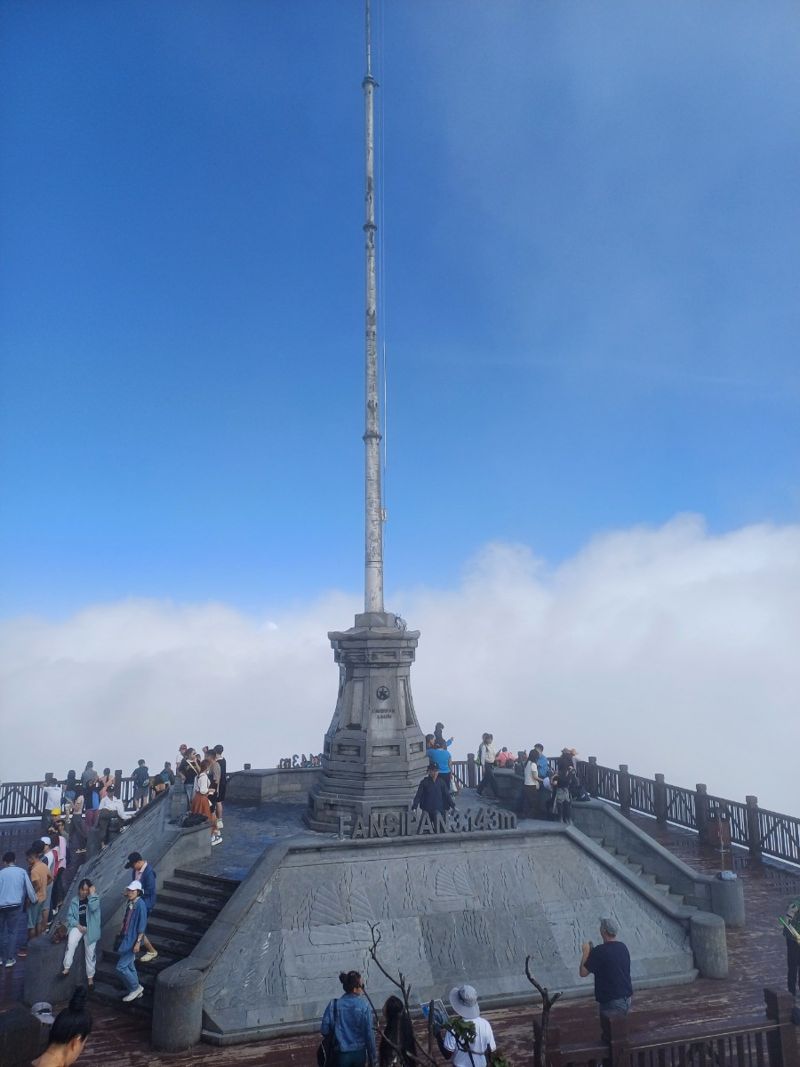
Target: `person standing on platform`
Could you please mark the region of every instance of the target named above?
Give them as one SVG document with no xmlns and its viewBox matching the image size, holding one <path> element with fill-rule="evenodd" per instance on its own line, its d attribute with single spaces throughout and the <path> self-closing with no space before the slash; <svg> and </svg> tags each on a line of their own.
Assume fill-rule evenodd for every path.
<svg viewBox="0 0 800 1067">
<path fill-rule="evenodd" d="M 437 765 L 433 762 L 429 764 L 427 775 L 420 782 L 412 804 L 412 810 L 420 808 L 434 820 L 438 814 L 443 814 L 449 809 L 455 807 L 451 794 L 439 772 Z"/>
<path fill-rule="evenodd" d="M 12 850 L 3 855 L 0 870 L 0 965 L 10 968 L 15 965 L 19 922 L 25 900 L 29 906 L 35 906 L 37 902 L 37 895 L 28 873 L 15 863 L 16 856 Z"/>
<path fill-rule="evenodd" d="M 345 992 L 342 996 L 329 1002 L 323 1015 L 320 1030 L 324 1037 L 333 1033 L 338 1044 L 337 1067 L 375 1067 L 377 1058 L 371 1006 L 364 993 L 364 985 L 361 973 L 354 971 L 340 973 L 339 979 Z"/>
<path fill-rule="evenodd" d="M 211 810 L 210 801 L 211 781 L 208 773 L 209 761 L 204 759 L 199 766 L 199 772 L 194 781 L 194 790 L 191 808 L 192 813 L 201 815 L 210 821 L 211 829 L 211 842 L 212 846 L 222 843 L 222 836 L 218 830 L 215 816 Z"/>
<path fill-rule="evenodd" d="M 139 852 L 131 852 L 128 857 L 124 869 L 131 869 L 133 877 L 142 884 L 143 900 L 147 911 L 148 919 L 156 903 L 157 885 L 157 876 L 155 870 L 142 856 Z M 140 962 L 147 963 L 157 958 L 158 953 L 146 935 L 142 935 L 142 942 L 146 950 L 140 958 Z"/>
<path fill-rule="evenodd" d="M 216 807 L 217 827 L 220 832 L 223 828 L 224 801 L 226 795 L 227 781 L 227 764 L 224 754 L 224 747 L 218 744 L 214 746 L 214 750 L 219 771 L 219 776 L 217 800 Z"/>
<path fill-rule="evenodd" d="M 68 908 L 66 925 L 68 931 L 67 946 L 62 966 L 62 975 L 66 977 L 70 971 L 78 945 L 83 939 L 87 980 L 89 988 L 93 987 L 96 968 L 96 948 L 101 936 L 101 918 L 100 899 L 92 882 L 89 878 L 81 880 L 78 890 L 78 896 L 73 898 Z"/>
<path fill-rule="evenodd" d="M 42 831 L 47 831 L 53 821 L 54 817 L 53 812 L 58 811 L 60 815 L 63 795 L 62 788 L 54 777 L 48 775 L 42 787 L 42 808 L 41 825 Z"/>
<path fill-rule="evenodd" d="M 440 722 L 436 722 L 433 738 L 435 742 L 443 742 L 448 749 L 453 743 L 453 737 L 450 738 L 445 741 L 443 734 L 444 730 L 444 725 Z"/>
<path fill-rule="evenodd" d="M 100 802 L 99 808 L 98 825 L 101 835 L 103 849 L 108 845 L 110 839 L 112 820 L 116 816 L 124 823 L 133 817 L 133 813 L 127 813 L 121 800 L 115 798 L 115 788 L 113 783 L 107 787 L 107 793 Z"/>
<path fill-rule="evenodd" d="M 602 918 L 600 924 L 601 944 L 594 947 L 590 941 L 583 944 L 579 975 L 584 978 L 594 974 L 595 996 L 601 1018 L 627 1014 L 630 1009 L 633 992 L 631 980 L 631 964 L 629 951 L 626 945 L 616 940 L 618 931 L 615 923 L 610 918 Z"/>
<path fill-rule="evenodd" d="M 125 893 L 128 900 L 119 937 L 117 970 L 128 992 L 121 998 L 125 1002 L 130 1002 L 143 995 L 144 989 L 138 979 L 135 963 L 135 957 L 139 953 L 147 923 L 147 911 L 142 897 L 143 893 L 141 883 L 135 879 L 126 888 Z"/>
<path fill-rule="evenodd" d="M 462 985 L 451 990 L 449 996 L 450 1004 L 461 1018 L 473 1024 L 475 1037 L 467 1042 L 457 1041 L 455 1034 L 449 1030 L 442 1038 L 442 1045 L 445 1051 L 452 1054 L 451 1062 L 454 1067 L 486 1067 L 490 1054 L 496 1050 L 496 1043 L 490 1023 L 480 1015 L 480 1009 L 476 990 L 471 985 Z"/>
<path fill-rule="evenodd" d="M 484 733 L 477 754 L 477 762 L 482 768 L 482 779 L 477 788 L 478 795 L 482 796 L 487 788 L 491 790 L 493 797 L 498 796 L 494 778 L 495 750 L 493 743 L 493 735 L 489 733 Z"/>
<path fill-rule="evenodd" d="M 134 787 L 133 800 L 133 806 L 134 810 L 139 810 L 145 806 L 149 800 L 150 786 L 150 776 L 149 769 L 144 759 L 139 759 L 137 766 L 133 771 L 131 775 Z"/>
<path fill-rule="evenodd" d="M 416 1043 L 412 1024 L 403 1002 L 399 997 L 392 995 L 385 1002 L 382 1010 L 383 1020 L 383 1030 L 378 1049 L 378 1067 L 416 1067 L 418 1061 L 416 1055 Z"/>
<path fill-rule="evenodd" d="M 45 931 L 44 912 L 50 875 L 46 864 L 41 861 L 41 842 L 30 847 L 26 854 L 29 877 L 36 894 L 36 903 L 29 905 L 27 913 L 28 941 Z"/>
<path fill-rule="evenodd" d="M 531 749 L 523 773 L 523 794 L 522 817 L 537 819 L 540 813 L 539 799 L 540 785 L 535 749 Z"/>
<path fill-rule="evenodd" d="M 783 931 L 786 942 L 787 954 L 787 987 L 790 994 L 796 997 L 798 975 L 800 968 L 800 898 L 796 898 L 789 906 L 784 918 Z"/>
<path fill-rule="evenodd" d="M 451 790 L 451 757 L 449 752 L 446 747 L 445 742 L 435 742 L 425 751 L 430 764 L 435 763 L 439 771 L 439 775 L 448 790 Z"/>
</svg>

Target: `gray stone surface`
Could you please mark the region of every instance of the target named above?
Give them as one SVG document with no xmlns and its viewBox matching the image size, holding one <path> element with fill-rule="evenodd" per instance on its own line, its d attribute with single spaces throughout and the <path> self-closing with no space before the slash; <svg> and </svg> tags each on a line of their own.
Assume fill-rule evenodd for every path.
<svg viewBox="0 0 800 1067">
<path fill-rule="evenodd" d="M 202 1031 L 204 974 L 189 960 L 184 960 L 168 969 L 170 973 L 162 972 L 157 978 L 154 1002 L 151 1037 L 154 1047 L 165 1052 L 176 1052 L 188 1049 L 200 1041 Z"/>
<path fill-rule="evenodd" d="M 410 673 L 420 633 L 406 630 L 393 615 L 371 612 L 356 617 L 356 625 L 348 631 L 328 633 L 340 671 L 340 683 L 335 711 L 324 741 L 321 776 L 310 792 L 306 823 L 316 831 L 334 831 L 338 826 L 339 814 L 368 818 L 373 812 L 409 807 L 417 786 L 427 764 L 423 734 L 418 724 L 411 691 Z"/>
<path fill-rule="evenodd" d="M 691 942 L 697 967 L 702 977 L 722 979 L 728 976 L 728 958 L 724 919 L 720 916 L 706 912 L 697 912 L 690 918 Z"/>
<path fill-rule="evenodd" d="M 265 803 L 278 798 L 302 796 L 305 803 L 309 791 L 317 785 L 321 776 L 321 768 L 274 769 L 255 769 L 235 772 L 229 776 L 226 796 L 229 801 L 248 803 Z"/>
<path fill-rule="evenodd" d="M 229 928 L 209 954 L 204 996 L 205 1028 L 234 1039 L 290 1029 L 302 1023 L 316 1024 L 328 1000 L 339 992 L 336 974 L 352 967 L 364 972 L 371 995 L 379 1003 L 393 990 L 369 960 L 370 925 L 378 923 L 383 940 L 380 954 L 391 970 L 402 969 L 412 982 L 414 1000 L 443 996 L 452 985 L 468 980 L 480 987 L 485 1003 L 531 995 L 524 974 L 525 956 L 530 952 L 537 976 L 552 989 L 592 988 L 576 976 L 581 942 L 589 937 L 595 940 L 600 916 L 613 916 L 632 955 L 634 982 L 690 980 L 695 974 L 686 926 L 585 852 L 572 833 L 545 824 L 530 831 L 449 839 L 318 843 L 286 842 L 270 865 L 255 869 L 228 906 L 235 905 L 236 916 L 220 915 Z"/>
<path fill-rule="evenodd" d="M 744 884 L 740 878 L 726 879 L 714 878 L 711 884 L 712 911 L 723 918 L 727 927 L 742 928 L 745 924 Z"/>
</svg>

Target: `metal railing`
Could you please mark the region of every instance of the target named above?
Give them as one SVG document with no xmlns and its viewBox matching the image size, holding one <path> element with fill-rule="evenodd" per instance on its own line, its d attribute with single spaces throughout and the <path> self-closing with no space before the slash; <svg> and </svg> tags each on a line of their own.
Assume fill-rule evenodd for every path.
<svg viewBox="0 0 800 1067">
<path fill-rule="evenodd" d="M 535 1061 L 539 1062 L 539 1052 L 544 1052 L 542 1059 L 546 1067 L 633 1067 L 790 1067 L 798 1067 L 798 1050 L 791 1019 L 792 999 L 787 993 L 764 989 L 766 1011 L 763 1021 L 750 1018 L 731 1019 L 715 1023 L 687 1025 L 683 1033 L 658 1033 L 664 1021 L 655 1011 L 649 1019 L 646 1012 L 636 1012 L 634 1016 L 620 1016 L 607 1019 L 607 1039 L 600 1042 L 596 1039 L 582 1041 L 571 1034 L 564 1043 L 559 1028 L 551 1027 L 547 1036 L 546 1049 L 542 1049 L 541 1023 L 534 1020 Z"/>
<path fill-rule="evenodd" d="M 43 814 L 43 788 L 41 782 L 1 782 L 0 787 L 0 819 L 26 819 L 37 818 Z M 115 775 L 116 795 L 127 808 L 132 803 L 135 786 L 132 777 L 123 777 L 119 770 Z"/>
</svg>

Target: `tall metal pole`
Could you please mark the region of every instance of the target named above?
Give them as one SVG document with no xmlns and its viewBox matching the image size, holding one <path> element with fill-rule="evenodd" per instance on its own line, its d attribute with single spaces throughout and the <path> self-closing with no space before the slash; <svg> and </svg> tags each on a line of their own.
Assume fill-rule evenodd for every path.
<svg viewBox="0 0 800 1067">
<path fill-rule="evenodd" d="M 374 175 L 374 93 L 377 83 L 372 76 L 371 63 L 371 23 L 370 0 L 365 0 L 366 30 L 366 73 L 362 83 L 365 107 L 365 217 L 366 301 L 365 323 L 366 387 L 366 424 L 363 439 L 365 443 L 365 612 L 383 612 L 383 514 L 381 494 L 380 459 L 380 422 L 377 357 L 377 323 L 376 240 Z"/>
</svg>

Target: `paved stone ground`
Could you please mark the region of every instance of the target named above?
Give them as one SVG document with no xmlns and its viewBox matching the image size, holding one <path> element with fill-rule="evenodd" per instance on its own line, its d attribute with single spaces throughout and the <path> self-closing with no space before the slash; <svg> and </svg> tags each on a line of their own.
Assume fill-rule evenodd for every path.
<svg viewBox="0 0 800 1067">
<path fill-rule="evenodd" d="M 744 881 L 748 928 L 728 933 L 731 974 L 723 981 L 701 979 L 689 985 L 644 992 L 636 996 L 630 1025 L 635 1033 L 637 1014 L 646 1012 L 659 1030 L 666 1033 L 730 1018 L 763 1018 L 763 987 L 785 988 L 785 946 L 777 922 L 790 897 L 800 894 L 800 873 L 750 861 L 746 855 L 735 854 L 732 864 Z M 158 1055 L 149 1046 L 149 1021 L 123 1009 L 95 1008 L 96 1029 L 80 1061 L 81 1067 L 166 1067 L 172 1063 L 196 1067 L 271 1067 L 313 1063 L 317 1037 L 309 1036 L 220 1049 L 205 1045 L 177 1055 Z M 269 843 L 288 834 L 304 833 L 300 819 L 305 805 L 287 801 L 260 808 L 225 806 L 225 844 L 214 849 L 211 869 L 240 878 Z M 539 1009 L 532 996 L 530 1008 L 488 1013 L 501 1048 L 515 1067 L 531 1063 L 531 1021 Z M 677 828 L 659 829 L 653 820 L 635 816 L 633 821 L 691 865 L 707 874 L 720 870 L 719 854 L 700 845 L 695 835 Z M 558 1002 L 551 1020 L 567 1038 L 595 1032 L 596 1018 L 593 1000 L 579 999 Z M 11 1006 L 22 968 L 15 967 L 16 974 L 3 976 L 1 1005 Z M 459 800 L 459 806 L 475 806 L 475 795 L 467 789 Z"/>
</svg>

